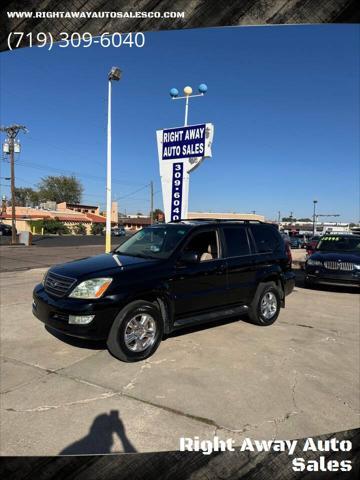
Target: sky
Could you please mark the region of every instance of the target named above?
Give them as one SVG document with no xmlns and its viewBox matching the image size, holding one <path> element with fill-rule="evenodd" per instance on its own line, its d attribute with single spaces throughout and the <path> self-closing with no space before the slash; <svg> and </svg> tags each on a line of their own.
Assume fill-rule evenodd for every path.
<svg viewBox="0 0 360 480">
<path fill-rule="evenodd" d="M 113 113 L 113 198 L 119 202 L 119 211 L 128 213 L 148 212 L 150 208 L 149 182 L 154 181 L 155 207 L 162 208 L 162 200 L 155 130 L 181 126 L 184 118 L 184 101 L 172 101 L 168 92 L 173 86 L 181 90 L 188 84 L 196 91 L 198 84 L 205 82 L 208 86 L 207 95 L 190 100 L 189 124 L 212 122 L 215 127 L 212 158 L 206 159 L 190 178 L 189 211 L 256 212 L 272 220 L 278 216 L 311 217 L 314 199 L 318 200 L 317 211 L 322 214 L 340 214 L 339 218 L 325 220 L 359 221 L 359 25 L 310 25 L 298 26 L 230 27 L 145 33 L 145 47 L 103 48 L 97 45 L 87 48 L 54 48 L 50 51 L 35 47 L 0 54 L 1 125 L 19 123 L 27 126 L 29 133 L 20 135 L 22 150 L 16 161 L 16 185 L 34 187 L 46 175 L 75 174 L 84 186 L 83 202 L 105 206 L 107 96 L 107 73 L 114 64 L 123 70 L 122 80 L 113 83 L 112 97 Z M 9 164 L 1 160 L 0 177 L 9 177 Z M 1 178 L 1 194 L 9 195 L 8 181 Z"/>
</svg>

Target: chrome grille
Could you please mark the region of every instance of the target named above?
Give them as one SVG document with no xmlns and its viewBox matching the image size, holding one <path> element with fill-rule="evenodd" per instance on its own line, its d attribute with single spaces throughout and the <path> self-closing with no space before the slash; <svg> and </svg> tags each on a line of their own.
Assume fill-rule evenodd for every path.
<svg viewBox="0 0 360 480">
<path fill-rule="evenodd" d="M 46 276 L 44 285 L 45 291 L 52 295 L 59 297 L 64 297 L 76 281 L 76 279 L 49 272 Z"/>
<path fill-rule="evenodd" d="M 333 270 L 352 271 L 354 268 L 354 263 L 350 262 L 327 261 L 326 261 L 324 262 L 324 266 L 326 269 Z"/>
</svg>

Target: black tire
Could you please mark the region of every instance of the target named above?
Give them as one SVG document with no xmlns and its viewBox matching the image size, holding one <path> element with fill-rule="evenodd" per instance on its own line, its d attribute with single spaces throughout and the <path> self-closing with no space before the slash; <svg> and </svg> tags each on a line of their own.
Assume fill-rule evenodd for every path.
<svg viewBox="0 0 360 480">
<path fill-rule="evenodd" d="M 274 281 L 260 284 L 253 300 L 248 311 L 248 315 L 252 323 L 261 326 L 268 326 L 273 324 L 276 320 L 279 314 L 281 306 L 281 299 L 279 291 Z M 268 296 L 268 294 L 272 295 L 271 299 L 275 306 L 275 310 L 273 314 L 269 313 L 270 317 L 268 319 L 264 314 L 262 309 L 263 305 L 262 303 L 264 299 Z"/>
<path fill-rule="evenodd" d="M 160 311 L 155 304 L 147 301 L 139 300 L 140 301 L 135 301 L 125 307 L 116 317 L 110 331 L 107 341 L 107 347 L 111 354 L 118 359 L 127 362 L 134 362 L 143 360 L 151 356 L 157 349 L 163 337 L 163 323 Z M 152 342 L 148 347 L 141 351 L 134 351 L 128 346 L 125 340 L 125 332 L 129 327 L 130 320 L 145 314 L 153 320 L 155 325 L 154 330 L 155 333 Z"/>
</svg>

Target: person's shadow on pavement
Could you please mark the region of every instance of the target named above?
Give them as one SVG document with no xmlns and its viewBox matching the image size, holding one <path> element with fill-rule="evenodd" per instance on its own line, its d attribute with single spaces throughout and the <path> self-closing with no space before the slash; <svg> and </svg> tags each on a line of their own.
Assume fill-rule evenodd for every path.
<svg viewBox="0 0 360 480">
<path fill-rule="evenodd" d="M 137 451 L 127 437 L 123 423 L 120 418 L 118 410 L 113 410 L 108 414 L 102 414 L 97 416 L 94 420 L 87 435 L 83 438 L 73 443 L 61 451 L 59 455 L 99 454 L 110 453 L 113 442 L 113 434 L 116 433 L 121 441 L 123 448 L 123 452 L 130 453 L 134 453 Z"/>
</svg>

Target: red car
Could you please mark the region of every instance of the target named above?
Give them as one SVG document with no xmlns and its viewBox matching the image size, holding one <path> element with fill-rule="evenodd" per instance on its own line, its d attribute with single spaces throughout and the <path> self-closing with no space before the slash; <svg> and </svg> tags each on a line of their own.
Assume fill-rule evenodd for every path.
<svg viewBox="0 0 360 480">
<path fill-rule="evenodd" d="M 315 236 L 311 237 L 310 241 L 306 244 L 306 251 L 309 256 L 315 251 L 317 245 L 320 240 L 321 237 L 317 235 L 318 236 Z"/>
</svg>

